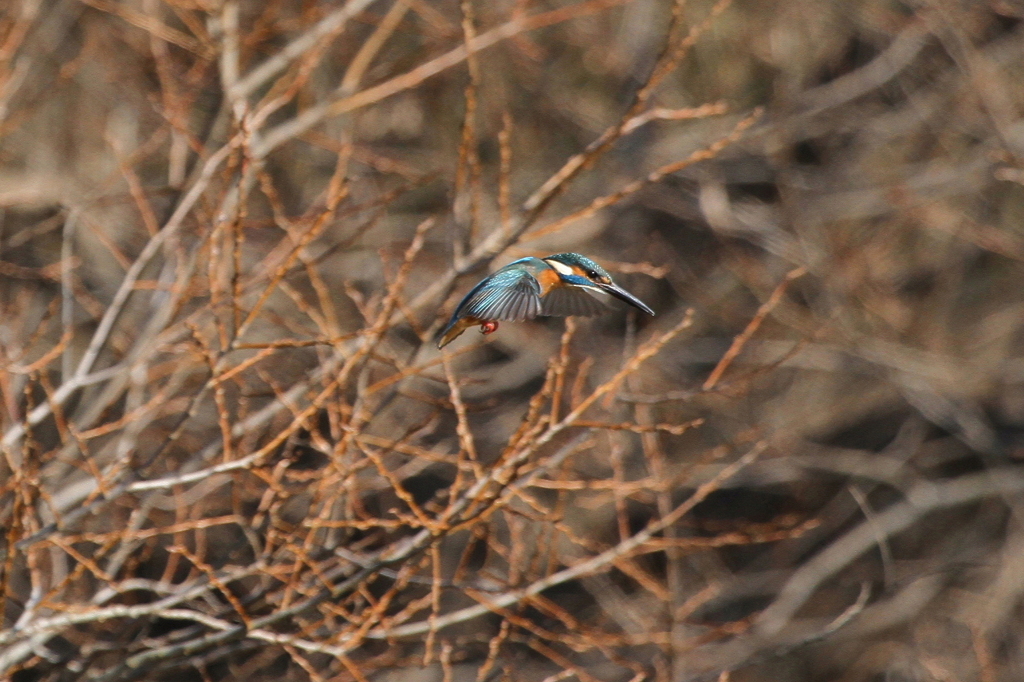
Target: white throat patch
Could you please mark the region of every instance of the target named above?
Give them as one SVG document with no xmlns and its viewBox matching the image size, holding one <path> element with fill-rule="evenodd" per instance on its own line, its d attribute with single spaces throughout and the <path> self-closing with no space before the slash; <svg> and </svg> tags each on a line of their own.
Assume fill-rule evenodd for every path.
<svg viewBox="0 0 1024 682">
<path fill-rule="evenodd" d="M 563 275 L 571 275 L 575 273 L 572 268 L 560 262 L 553 260 L 545 260 L 544 262 L 550 266 Z"/>
</svg>

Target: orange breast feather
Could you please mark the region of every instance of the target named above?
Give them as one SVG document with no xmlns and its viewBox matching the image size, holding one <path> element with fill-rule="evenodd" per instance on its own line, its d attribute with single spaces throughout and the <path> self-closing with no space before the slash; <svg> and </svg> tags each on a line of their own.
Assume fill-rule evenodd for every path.
<svg viewBox="0 0 1024 682">
<path fill-rule="evenodd" d="M 536 278 L 541 288 L 541 297 L 545 296 L 552 288 L 561 285 L 561 279 L 558 273 L 554 269 L 548 268 L 543 270 L 536 275 Z"/>
</svg>

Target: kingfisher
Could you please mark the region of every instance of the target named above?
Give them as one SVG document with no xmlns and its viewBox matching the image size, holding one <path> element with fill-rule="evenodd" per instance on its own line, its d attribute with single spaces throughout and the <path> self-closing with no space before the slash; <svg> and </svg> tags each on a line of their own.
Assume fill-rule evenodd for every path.
<svg viewBox="0 0 1024 682">
<path fill-rule="evenodd" d="M 592 294 L 613 296 L 653 316 L 655 312 L 636 297 L 614 283 L 608 273 L 591 259 L 576 253 L 559 253 L 544 258 L 526 257 L 512 262 L 481 281 L 462 299 L 440 336 L 438 348 L 444 347 L 470 327 L 480 325 L 482 334 L 490 334 L 497 330 L 499 321 L 522 321 L 540 316 L 594 316 L 606 310 L 604 304 Z"/>
</svg>

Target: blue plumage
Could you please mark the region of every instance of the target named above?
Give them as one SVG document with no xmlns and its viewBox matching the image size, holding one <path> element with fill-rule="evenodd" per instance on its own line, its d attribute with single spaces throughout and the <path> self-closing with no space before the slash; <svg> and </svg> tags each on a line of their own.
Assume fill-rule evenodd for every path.
<svg viewBox="0 0 1024 682">
<path fill-rule="evenodd" d="M 579 254 L 562 252 L 543 259 L 529 257 L 514 261 L 478 283 L 461 301 L 441 334 L 438 347 L 443 347 L 470 326 L 480 325 L 484 334 L 496 331 L 499 321 L 523 321 L 539 316 L 590 316 L 598 314 L 605 309 L 592 293 L 612 295 L 653 316 L 653 311 L 641 301 L 613 283 L 609 274 L 595 262 Z"/>
</svg>

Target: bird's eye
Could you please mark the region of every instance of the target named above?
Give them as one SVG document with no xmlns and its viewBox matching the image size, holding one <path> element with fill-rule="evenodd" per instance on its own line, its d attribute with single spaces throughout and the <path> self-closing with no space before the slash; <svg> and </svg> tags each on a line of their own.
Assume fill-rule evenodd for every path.
<svg viewBox="0 0 1024 682">
<path fill-rule="evenodd" d="M 587 270 L 586 275 L 591 279 L 596 279 L 598 278 L 598 274 L 596 271 L 592 270 Z"/>
</svg>

